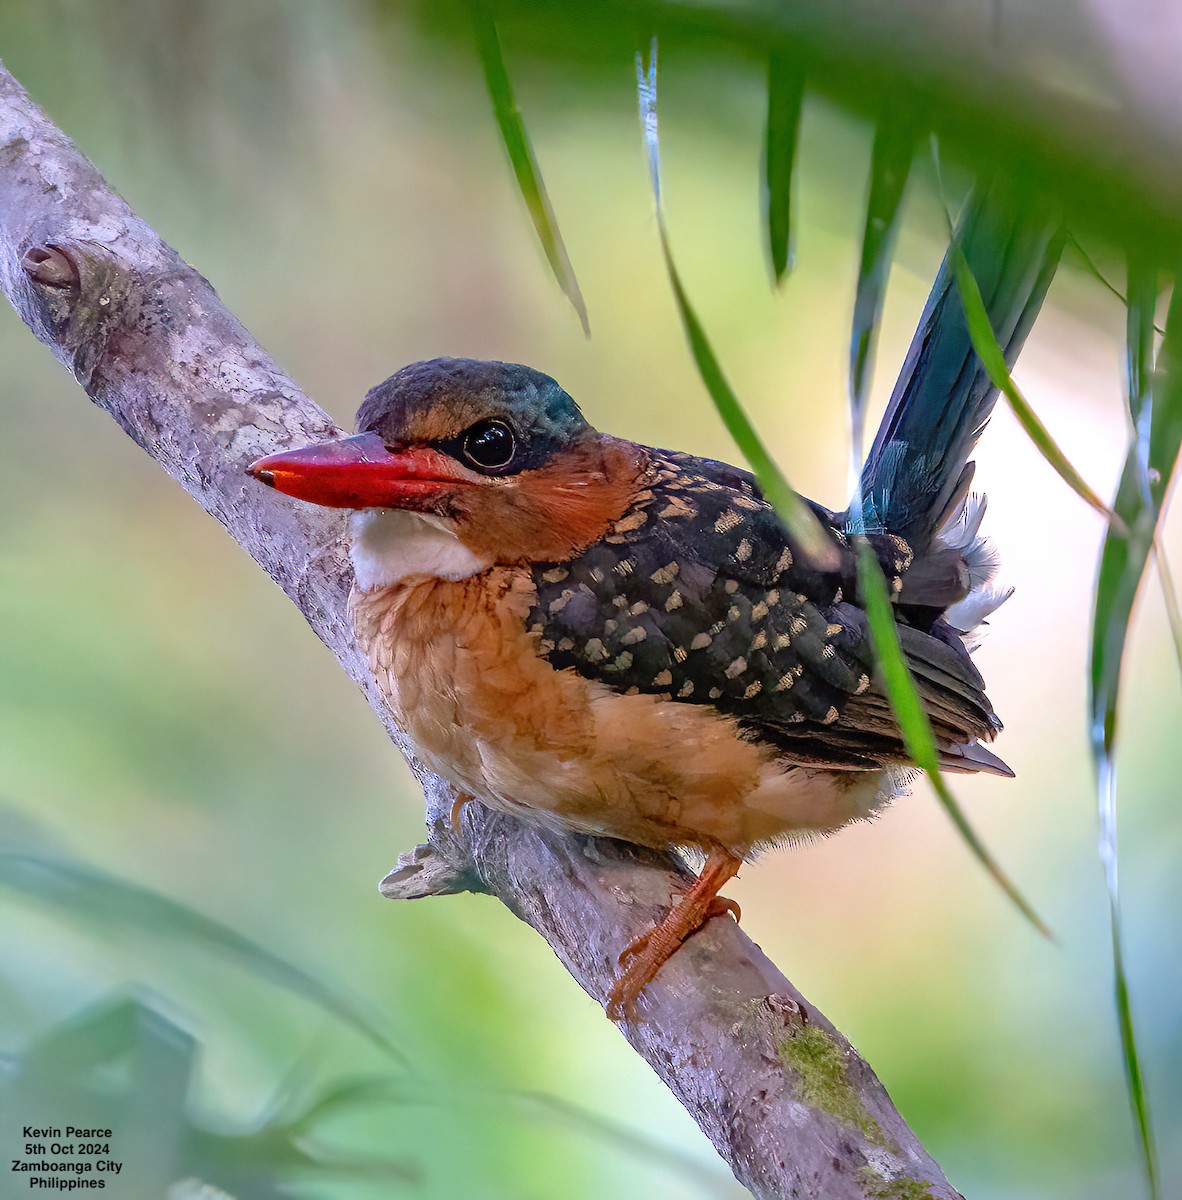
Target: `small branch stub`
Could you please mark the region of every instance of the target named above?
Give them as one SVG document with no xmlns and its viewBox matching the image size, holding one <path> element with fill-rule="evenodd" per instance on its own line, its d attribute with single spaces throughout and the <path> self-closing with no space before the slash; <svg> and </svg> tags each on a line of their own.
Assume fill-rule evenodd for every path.
<svg viewBox="0 0 1182 1200">
<path fill-rule="evenodd" d="M 380 894 L 389 899 L 408 900 L 480 890 L 471 875 L 442 856 L 432 844 L 425 843 L 401 854 L 393 870 L 382 879 L 379 885 Z"/>
<path fill-rule="evenodd" d="M 47 287 L 58 289 L 68 289 L 77 288 L 80 283 L 79 273 L 73 260 L 59 247 L 47 245 L 30 247 L 25 253 L 21 261 L 22 268 L 32 281 Z"/>
</svg>

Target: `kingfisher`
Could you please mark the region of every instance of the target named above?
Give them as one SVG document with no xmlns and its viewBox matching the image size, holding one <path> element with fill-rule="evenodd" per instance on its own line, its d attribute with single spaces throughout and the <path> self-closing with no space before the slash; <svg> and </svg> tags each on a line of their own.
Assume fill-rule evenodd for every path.
<svg viewBox="0 0 1182 1200">
<path fill-rule="evenodd" d="M 1002 728 L 970 656 L 978 627 L 1009 593 L 995 582 L 997 555 L 980 530 L 985 500 L 972 492 L 972 452 L 997 396 L 974 351 L 947 260 L 862 473 L 860 497 L 841 513 L 807 501 L 835 552 L 820 565 L 797 542 L 748 471 L 685 453 L 645 446 L 598 431 L 554 378 L 521 364 L 440 358 L 405 366 L 369 392 L 357 413 L 355 435 L 267 456 L 248 467 L 253 478 L 299 500 L 350 511 L 351 619 L 390 709 L 423 764 L 456 786 L 459 806 L 471 799 L 549 829 L 616 838 L 642 847 L 698 850 L 705 865 L 662 922 L 625 949 L 605 1007 L 614 1021 L 636 1017 L 640 995 L 679 946 L 711 917 L 739 914 L 719 891 L 763 847 L 829 833 L 878 813 L 915 773 L 876 666 L 857 574 L 857 542 L 869 542 L 888 582 L 900 640 L 946 770 L 1009 776 L 1010 770 L 987 746 Z M 1058 250 L 1045 222 L 1025 222 L 1003 204 L 971 204 L 959 234 L 1009 358 L 1015 358 L 1055 268 Z"/>
</svg>

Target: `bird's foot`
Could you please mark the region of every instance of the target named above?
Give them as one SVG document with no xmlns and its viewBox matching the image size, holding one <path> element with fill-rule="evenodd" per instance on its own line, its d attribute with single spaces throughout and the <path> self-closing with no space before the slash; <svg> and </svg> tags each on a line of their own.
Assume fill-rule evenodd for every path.
<svg viewBox="0 0 1182 1200">
<path fill-rule="evenodd" d="M 655 977 L 659 970 L 684 940 L 668 932 L 663 924 L 637 938 L 621 953 L 619 960 L 624 969 L 614 982 L 608 995 L 606 1007 L 607 1016 L 614 1022 L 624 1021 L 635 1022 L 640 1019 L 639 998 L 644 989 Z"/>
<path fill-rule="evenodd" d="M 682 943 L 714 916 L 727 915 L 739 920 L 739 905 L 718 895 L 718 890 L 737 873 L 742 860 L 724 851 L 711 853 L 701 874 L 661 923 L 634 940 L 620 953 L 619 962 L 624 969 L 611 987 L 605 1007 L 611 1021 L 636 1021 L 640 1017 L 638 1004 L 640 995 Z"/>
<path fill-rule="evenodd" d="M 668 939 L 659 937 L 665 930 L 664 923 L 636 938 L 620 953 L 618 960 L 620 965 L 626 967 L 635 959 L 642 957 L 649 952 L 650 945 L 658 940 L 668 943 Z M 726 897 L 717 896 L 710 900 L 706 908 L 700 924 L 704 924 L 715 917 L 730 916 L 739 924 L 741 920 L 741 909 L 738 903 Z M 691 930 L 679 941 L 674 944 L 669 943 L 666 958 L 701 925 Z"/>
</svg>

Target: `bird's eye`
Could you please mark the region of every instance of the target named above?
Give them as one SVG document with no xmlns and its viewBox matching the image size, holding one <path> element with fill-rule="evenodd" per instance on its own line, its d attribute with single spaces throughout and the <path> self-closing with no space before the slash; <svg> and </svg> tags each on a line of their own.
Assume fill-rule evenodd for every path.
<svg viewBox="0 0 1182 1200">
<path fill-rule="evenodd" d="M 473 466 L 483 471 L 502 470 L 511 463 L 516 452 L 516 440 L 513 432 L 507 424 L 497 420 L 485 420 L 474 425 L 463 435 L 462 448 L 463 455 Z"/>
</svg>

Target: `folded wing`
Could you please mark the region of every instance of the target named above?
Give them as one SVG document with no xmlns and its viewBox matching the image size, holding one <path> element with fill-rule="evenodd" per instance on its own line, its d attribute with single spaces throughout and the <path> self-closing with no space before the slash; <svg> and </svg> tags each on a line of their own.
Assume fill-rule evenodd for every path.
<svg viewBox="0 0 1182 1200">
<path fill-rule="evenodd" d="M 570 562 L 534 566 L 537 595 L 529 620 L 540 651 L 556 668 L 569 669 L 618 691 L 654 694 L 675 702 L 710 705 L 737 720 L 750 736 L 770 744 L 786 761 L 832 768 L 865 769 L 906 762 L 907 755 L 885 697 L 876 682 L 864 613 L 858 606 L 852 553 L 843 570 L 823 575 L 798 561 L 784 527 L 749 475 L 725 464 L 654 450 L 649 484 L 607 535 Z M 993 737 L 1000 725 L 984 693 L 982 681 L 954 630 L 927 614 L 927 630 L 900 623 L 901 640 L 947 763 L 965 770 L 1005 770 L 1003 764 L 974 743 Z M 907 571 L 923 572 L 900 539 L 873 538 L 888 575 L 899 579 L 899 596 L 908 595 Z M 843 545 L 844 537 L 831 514 L 818 510 Z"/>
</svg>

